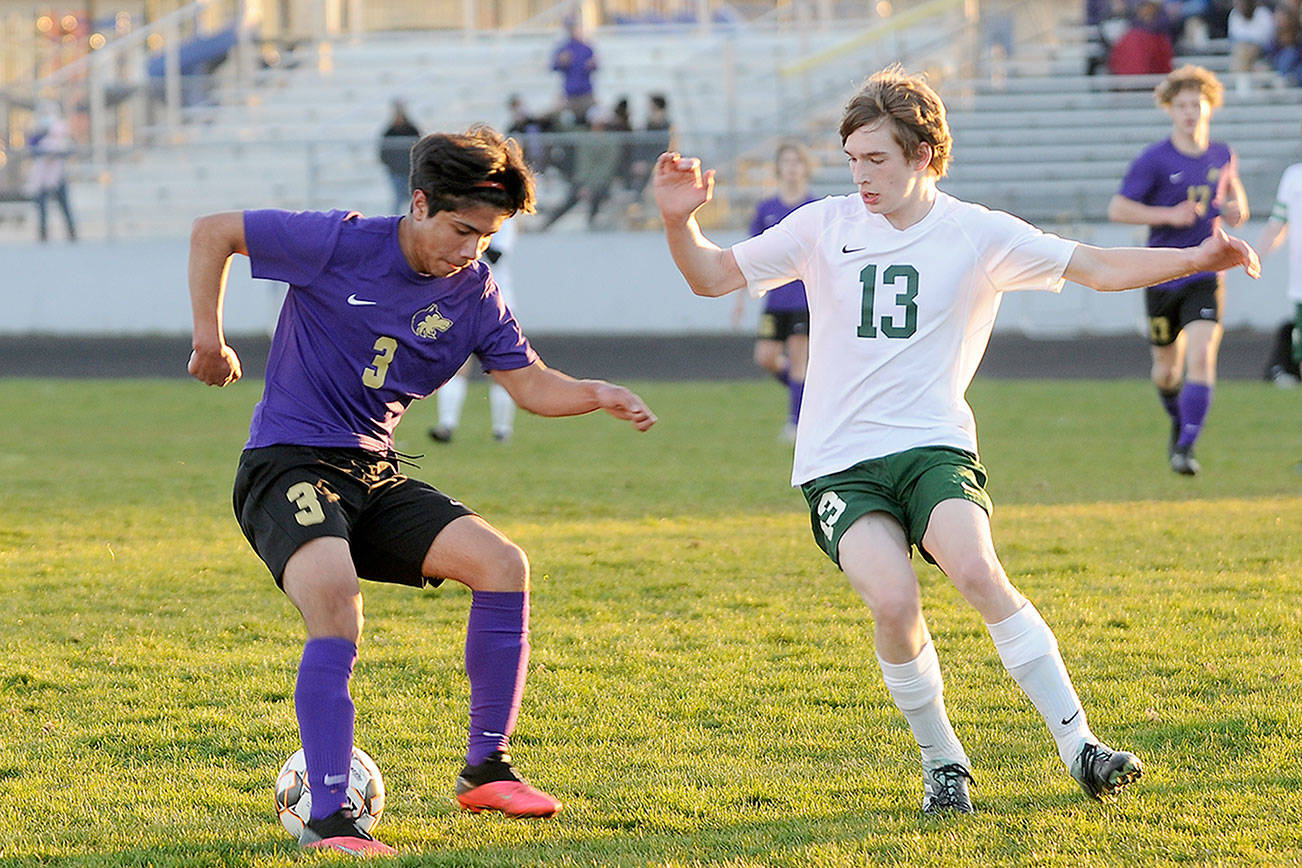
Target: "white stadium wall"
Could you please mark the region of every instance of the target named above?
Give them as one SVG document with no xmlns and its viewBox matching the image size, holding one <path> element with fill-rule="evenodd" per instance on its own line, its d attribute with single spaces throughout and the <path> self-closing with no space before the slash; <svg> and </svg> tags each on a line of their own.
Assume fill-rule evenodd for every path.
<svg viewBox="0 0 1302 868">
<path fill-rule="evenodd" d="M 730 332 L 733 299 L 694 298 L 674 268 L 659 232 L 523 234 L 515 252 L 516 314 L 529 334 L 702 334 Z M 186 279 L 187 239 L 160 239 L 0 246 L 0 334 L 38 334 L 108 336 L 189 333 L 191 325 Z M 1060 297 L 1035 292 L 1007 294 L 995 329 L 1045 337 L 1138 332 L 1142 326 L 1142 301 L 1135 293 L 1096 293 L 1068 285 Z M 1225 324 L 1230 327 L 1272 328 L 1289 313 L 1285 290 L 1286 256 L 1279 253 L 1267 260 L 1263 278 L 1254 282 L 1237 271 L 1228 279 Z M 237 256 L 232 266 L 225 311 L 227 332 L 234 334 L 262 333 L 271 329 L 283 287 L 250 278 L 247 258 Z M 1127 227 L 1102 225 L 1063 227 L 1064 235 L 1103 245 L 1138 243 L 1143 236 Z M 751 302 L 742 329 L 751 330 L 760 305 Z M 1258 238 L 1262 224 L 1254 222 L 1238 234 L 1250 240 Z M 715 239 L 726 244 L 740 236 L 720 233 Z"/>
</svg>

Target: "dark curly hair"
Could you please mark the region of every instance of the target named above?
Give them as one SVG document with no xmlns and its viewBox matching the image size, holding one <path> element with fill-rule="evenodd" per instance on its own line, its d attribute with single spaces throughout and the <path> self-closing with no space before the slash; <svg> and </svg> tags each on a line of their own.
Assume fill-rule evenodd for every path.
<svg viewBox="0 0 1302 868">
<path fill-rule="evenodd" d="M 525 161 L 518 143 L 486 125 L 476 125 L 460 134 L 435 133 L 424 136 L 411 149 L 410 189 L 425 192 L 430 213 L 455 210 L 474 204 L 489 204 L 509 214 L 535 212 L 535 194 L 533 174 Z"/>
</svg>

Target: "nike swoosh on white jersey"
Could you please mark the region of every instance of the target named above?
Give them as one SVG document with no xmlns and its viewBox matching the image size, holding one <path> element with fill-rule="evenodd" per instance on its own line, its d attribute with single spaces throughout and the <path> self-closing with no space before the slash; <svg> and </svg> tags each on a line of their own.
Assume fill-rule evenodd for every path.
<svg viewBox="0 0 1302 868">
<path fill-rule="evenodd" d="M 375 305 L 377 301 L 359 299 L 354 292 L 347 297 L 347 303 L 354 306 Z"/>
</svg>

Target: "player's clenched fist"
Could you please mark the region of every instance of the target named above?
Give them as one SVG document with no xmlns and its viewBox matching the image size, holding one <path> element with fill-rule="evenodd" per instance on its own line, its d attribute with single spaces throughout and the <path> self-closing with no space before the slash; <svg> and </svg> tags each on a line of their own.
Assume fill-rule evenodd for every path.
<svg viewBox="0 0 1302 868">
<path fill-rule="evenodd" d="M 208 385 L 221 387 L 239 380 L 242 376 L 242 369 L 237 355 L 231 347 L 223 344 L 217 351 L 194 349 L 188 364 L 188 371 L 192 376 Z"/>
</svg>

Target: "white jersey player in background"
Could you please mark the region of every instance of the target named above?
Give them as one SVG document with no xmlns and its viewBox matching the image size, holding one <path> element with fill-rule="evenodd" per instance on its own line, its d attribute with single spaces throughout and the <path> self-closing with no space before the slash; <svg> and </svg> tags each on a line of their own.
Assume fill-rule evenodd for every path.
<svg viewBox="0 0 1302 868">
<path fill-rule="evenodd" d="M 1258 245 L 1263 256 L 1268 255 L 1287 239 L 1289 255 L 1288 297 L 1293 305 L 1292 356 L 1294 362 L 1302 363 L 1302 232 L 1289 232 L 1290 218 L 1302 216 L 1302 162 L 1288 167 L 1282 175 L 1271 216 L 1264 229 Z M 1277 378 L 1276 382 L 1285 382 Z"/>
<path fill-rule="evenodd" d="M 473 357 L 436 392 L 438 422 L 427 431 L 431 438 L 440 443 L 450 443 L 460 423 L 463 409 L 468 394 L 471 373 L 478 360 Z M 515 219 L 508 219 L 494 236 L 485 254 L 493 269 L 493 277 L 508 307 L 514 304 L 513 252 L 518 233 Z M 516 405 L 504 387 L 494 381 L 489 381 L 490 423 L 493 436 L 497 442 L 508 442 L 513 436 Z"/>
<path fill-rule="evenodd" d="M 1260 267 L 1250 246 L 1219 231 L 1197 248 L 1097 248 L 1051 236 L 1009 215 L 954 199 L 935 187 L 947 169 L 951 142 L 942 101 L 924 81 L 895 67 L 873 75 L 847 106 L 839 128 L 856 192 L 807 204 L 759 236 L 722 250 L 703 236 L 694 215 L 713 196 L 713 170 L 702 173 L 699 161 L 666 152 L 655 165 L 654 187 L 673 259 L 696 295 L 715 297 L 746 287 L 756 296 L 796 278 L 805 281 L 810 309 L 810 359 L 791 478 L 809 500 L 814 536 L 873 612 L 876 651 L 888 690 L 907 720 L 922 753 L 925 812 L 970 812 L 971 764 L 945 713 L 940 666 L 922 613 L 919 584 L 910 562 L 912 545 L 941 568 L 984 620 L 1004 665 L 1042 715 L 1073 778 L 1093 798 L 1107 799 L 1142 773 L 1137 756 L 1108 748 L 1091 732 L 1052 632 L 1033 605 L 1011 584 L 995 553 L 973 419 L 963 396 L 985 350 L 1002 291 L 1060 289 L 1065 278 L 1105 291 L 1141 287 L 1195 271 L 1243 266 L 1255 276 Z"/>
</svg>

